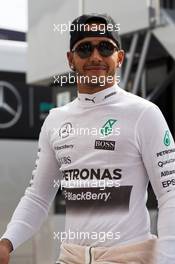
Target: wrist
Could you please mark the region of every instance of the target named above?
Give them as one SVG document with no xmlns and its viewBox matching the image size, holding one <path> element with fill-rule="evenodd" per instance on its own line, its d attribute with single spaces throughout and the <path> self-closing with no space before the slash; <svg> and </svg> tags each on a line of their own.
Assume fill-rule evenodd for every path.
<svg viewBox="0 0 175 264">
<path fill-rule="evenodd" d="M 10 254 L 13 250 L 13 246 L 12 243 L 9 239 L 4 238 L 0 240 L 0 245 L 2 245 L 6 247 L 8 250 Z"/>
</svg>

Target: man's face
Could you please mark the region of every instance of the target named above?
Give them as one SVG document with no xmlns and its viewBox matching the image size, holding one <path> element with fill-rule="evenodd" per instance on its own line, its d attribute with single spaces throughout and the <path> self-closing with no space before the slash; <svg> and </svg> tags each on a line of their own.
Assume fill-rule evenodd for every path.
<svg viewBox="0 0 175 264">
<path fill-rule="evenodd" d="M 75 72 L 79 74 L 79 76 L 88 76 L 88 82 L 86 79 L 86 85 L 94 86 L 98 86 L 100 84 L 91 83 L 93 76 L 95 76 L 99 78 L 101 76 L 106 77 L 110 76 L 114 78 L 115 79 L 116 74 L 116 70 L 119 66 L 119 64 L 122 64 L 124 53 L 121 49 L 121 51 L 115 51 L 112 55 L 107 57 L 103 57 L 98 51 L 96 47 L 90 56 L 86 58 L 82 58 L 75 52 L 68 52 L 67 55 L 69 63 L 69 65 L 74 67 L 75 71 Z M 91 42 L 92 45 L 96 45 L 100 43 L 99 42 L 103 41 L 107 41 L 111 42 L 114 46 L 116 46 L 115 42 L 109 38 L 105 37 L 88 37 L 81 40 L 75 44 L 74 49 L 81 43 L 88 42 L 86 41 Z"/>
</svg>

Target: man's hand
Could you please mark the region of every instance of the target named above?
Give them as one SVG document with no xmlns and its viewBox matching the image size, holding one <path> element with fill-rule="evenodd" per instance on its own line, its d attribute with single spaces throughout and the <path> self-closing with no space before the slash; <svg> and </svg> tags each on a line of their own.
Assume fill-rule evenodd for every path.
<svg viewBox="0 0 175 264">
<path fill-rule="evenodd" d="M 13 251 L 13 247 L 11 242 L 7 239 L 4 239 L 0 240 L 0 264 L 8 264 L 10 259 L 10 252 Z"/>
</svg>

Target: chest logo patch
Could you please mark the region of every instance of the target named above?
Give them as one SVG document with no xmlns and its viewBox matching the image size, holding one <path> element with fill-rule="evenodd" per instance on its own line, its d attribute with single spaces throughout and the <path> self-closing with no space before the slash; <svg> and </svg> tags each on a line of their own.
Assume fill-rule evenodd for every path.
<svg viewBox="0 0 175 264">
<path fill-rule="evenodd" d="M 117 121 L 118 120 L 113 119 L 109 119 L 103 126 L 100 131 L 103 136 L 106 136 L 112 133 L 112 129 L 114 125 Z"/>
<path fill-rule="evenodd" d="M 65 138 L 69 136 L 72 130 L 72 124 L 69 122 L 65 123 L 64 123 L 61 127 L 59 131 L 59 135 L 61 138 Z"/>
</svg>

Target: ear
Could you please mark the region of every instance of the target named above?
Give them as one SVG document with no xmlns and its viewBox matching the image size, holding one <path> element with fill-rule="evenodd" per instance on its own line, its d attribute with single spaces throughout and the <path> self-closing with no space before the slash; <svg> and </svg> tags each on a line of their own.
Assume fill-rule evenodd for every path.
<svg viewBox="0 0 175 264">
<path fill-rule="evenodd" d="M 117 67 L 121 67 L 124 60 L 125 54 L 124 50 L 119 50 L 118 53 L 118 62 Z"/>
<path fill-rule="evenodd" d="M 70 68 L 72 69 L 73 63 L 73 53 L 70 51 L 67 52 L 67 57 Z"/>
</svg>

